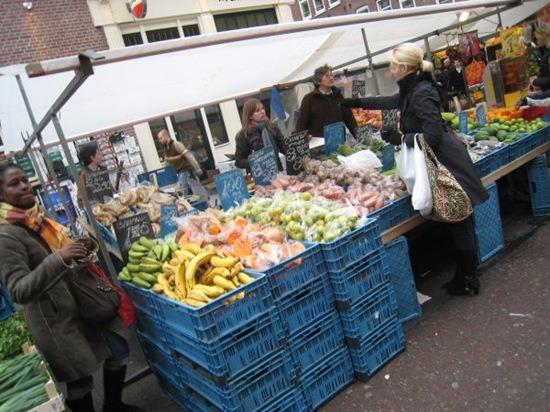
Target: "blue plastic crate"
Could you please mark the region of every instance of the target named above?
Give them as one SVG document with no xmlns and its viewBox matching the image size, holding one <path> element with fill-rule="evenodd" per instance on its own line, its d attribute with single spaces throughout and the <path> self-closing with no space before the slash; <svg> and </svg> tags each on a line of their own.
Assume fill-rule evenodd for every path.
<svg viewBox="0 0 550 412">
<path fill-rule="evenodd" d="M 483 263 L 496 254 L 504 248 L 504 242 L 498 194 L 498 186 L 494 183 L 487 187 L 487 189 L 490 195 L 489 199 L 480 205 L 476 206 L 474 210 L 474 229 L 475 233 L 478 263 Z"/>
<path fill-rule="evenodd" d="M 347 348 L 342 348 L 329 355 L 312 369 L 307 373 L 300 377 L 299 382 L 302 388 L 304 396 L 308 402 L 309 406 L 309 410 L 314 410 L 332 398 L 353 381 L 353 368 L 349 352 Z"/>
<path fill-rule="evenodd" d="M 277 307 L 286 332 L 290 336 L 297 331 L 303 331 L 311 322 L 324 314 L 334 310 L 334 298 L 328 277 L 329 276 L 325 276 L 311 282 L 295 292 L 288 295 L 277 302 Z"/>
<path fill-rule="evenodd" d="M 520 139 L 513 143 L 509 144 L 509 161 L 512 161 L 528 153 L 536 148 L 541 145 L 545 143 L 546 139 L 547 131 L 548 126 L 535 132 L 526 135 Z"/>
<path fill-rule="evenodd" d="M 339 317 L 336 312 L 330 312 L 317 320 L 303 331 L 298 332 L 289 340 L 288 345 L 298 373 L 305 373 L 310 366 L 317 363 L 330 353 L 344 346 L 344 336 Z"/>
<path fill-rule="evenodd" d="M 409 256 L 407 240 L 405 237 L 401 236 L 385 246 L 386 253 L 390 274 L 390 281 L 394 289 L 398 307 L 398 314 L 399 318 L 402 323 L 420 317 L 421 313 L 421 307 L 418 301 L 415 282 Z"/>
<path fill-rule="evenodd" d="M 369 214 L 368 217 L 377 219 L 380 232 L 383 232 L 393 227 L 418 214 L 418 212 L 413 209 L 411 201 L 411 195 L 407 194 L 406 195 L 398 199 L 387 204 L 383 207 Z"/>
<path fill-rule="evenodd" d="M 336 272 L 341 270 L 349 265 L 366 256 L 371 252 L 382 246 L 379 226 L 377 220 L 369 218 L 364 225 L 352 231 L 347 233 L 340 238 L 330 243 L 322 243 L 321 247 L 326 264 L 328 272 Z"/>
<path fill-rule="evenodd" d="M 312 280 L 326 275 L 326 268 L 321 249 L 319 244 L 304 242 L 306 250 L 298 254 L 283 261 L 276 265 L 265 270 L 261 271 L 267 278 L 271 286 L 273 297 L 277 300 L 292 292 L 293 292 Z M 298 258 L 302 262 L 298 265 L 295 263 Z"/>
<path fill-rule="evenodd" d="M 2 283 L 0 283 L 0 321 L 4 320 L 11 316 L 14 312 L 13 304 L 12 303 L 10 298 L 7 293 L 4 289 Z"/>
<path fill-rule="evenodd" d="M 398 319 L 397 314 L 397 303 L 395 297 L 395 293 L 391 284 L 388 283 L 373 291 L 371 294 L 355 304 L 348 310 L 340 311 L 340 317 L 347 342 L 356 341 L 360 341 L 377 329 L 380 325 L 392 319 Z"/>
<path fill-rule="evenodd" d="M 474 165 L 478 173 L 479 177 L 483 177 L 500 168 L 504 166 L 509 163 L 510 159 L 510 145 L 503 145 L 502 147 L 477 160 Z"/>
<path fill-rule="evenodd" d="M 264 275 L 256 273 L 249 274 L 257 279 L 251 282 L 223 295 L 203 306 L 198 308 L 194 308 L 159 295 L 153 294 L 160 318 L 167 328 L 176 330 L 193 338 L 205 341 L 211 341 L 228 333 L 273 309 L 273 301 L 269 284 Z M 245 293 L 242 299 L 231 302 L 232 298 L 241 293 Z"/>
<path fill-rule="evenodd" d="M 175 363 L 171 354 L 167 351 L 153 342 L 146 336 L 138 332 L 137 335 L 145 358 L 153 371 L 160 371 L 168 376 L 172 376 L 175 381 L 178 377 Z"/>
<path fill-rule="evenodd" d="M 208 204 L 206 200 L 203 200 L 199 201 L 191 203 L 191 206 L 196 209 L 202 211 L 206 210 L 208 208 Z"/>
<path fill-rule="evenodd" d="M 355 376 L 358 380 L 365 381 L 372 377 L 376 372 L 397 355 L 405 349 L 405 338 L 402 326 L 399 321 L 394 321 L 378 329 L 375 333 L 361 341 L 359 347 L 355 348 L 350 348 L 350 352 L 354 370 Z"/>
<path fill-rule="evenodd" d="M 190 363 L 198 365 L 212 374 L 217 382 L 224 382 L 281 349 L 285 341 L 282 324 L 276 311 L 271 312 L 261 316 L 227 334 L 220 338 L 210 342 L 206 342 L 194 339 L 175 330 L 167 331 L 169 338 L 169 347 L 180 355 L 184 359 L 188 359 Z"/>
<path fill-rule="evenodd" d="M 145 289 L 137 286 L 130 282 L 120 282 L 120 283 L 130 297 L 135 308 L 138 313 L 143 313 L 150 317 L 154 318 L 158 320 L 162 323 L 162 319 L 160 319 L 156 303 L 158 295 L 153 292 L 149 289 Z"/>
<path fill-rule="evenodd" d="M 534 159 L 529 165 L 527 170 L 530 184 L 530 191 L 532 210 L 534 216 L 541 216 L 550 215 L 550 173 L 545 155 L 543 154 Z"/>
<path fill-rule="evenodd" d="M 295 381 L 295 371 L 289 354 L 284 351 L 279 351 L 261 363 L 223 385 L 219 385 L 210 379 L 208 373 L 198 368 L 191 367 L 177 356 L 174 357 L 179 378 L 183 385 L 192 385 L 193 390 L 206 399 L 216 407 L 224 411 L 251 411 L 259 409 L 278 398 L 282 394 L 294 387 Z"/>
<path fill-rule="evenodd" d="M 389 271 L 386 261 L 384 248 L 379 248 L 363 258 L 339 272 L 329 273 L 329 277 L 331 282 L 335 299 L 339 308 L 343 309 L 348 309 L 355 303 L 368 295 L 382 284 L 389 281 Z"/>
<path fill-rule="evenodd" d="M 136 324 L 137 332 L 145 336 L 152 342 L 157 346 L 164 347 L 168 344 L 168 340 L 167 329 L 158 318 L 152 317 L 141 311 L 137 311 L 136 315 Z"/>
<path fill-rule="evenodd" d="M 264 412 L 302 412 L 307 410 L 307 404 L 301 390 L 295 389 L 280 395 L 275 401 L 265 406 L 260 409 Z"/>
</svg>

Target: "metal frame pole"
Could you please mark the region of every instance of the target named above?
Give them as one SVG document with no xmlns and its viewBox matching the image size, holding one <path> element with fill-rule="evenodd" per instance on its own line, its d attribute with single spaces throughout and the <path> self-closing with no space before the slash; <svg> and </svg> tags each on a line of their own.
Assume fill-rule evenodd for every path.
<svg viewBox="0 0 550 412">
<path fill-rule="evenodd" d="M 44 192 L 45 196 L 50 204 L 53 205 L 53 202 L 48 190 L 47 189 L 48 184 L 45 180 L 37 160 L 33 151 L 31 151 L 33 150 L 29 151 L 29 159 L 30 159 L 34 169 L 36 173 L 41 186 L 44 188 Z M 21 135 L 23 142 L 27 141 L 26 140 L 22 132 Z"/>
<path fill-rule="evenodd" d="M 427 36 L 424 40 L 424 44 L 427 57 L 427 59 L 431 62 L 433 61 L 433 57 L 430 46 L 428 37 Z"/>
<path fill-rule="evenodd" d="M 374 90 L 376 95 L 379 95 L 380 91 L 379 92 L 379 87 L 377 79 L 375 75 L 373 66 L 373 62 L 368 42 L 365 30 L 362 27 L 361 31 L 364 44 L 366 52 L 366 56 L 368 61 L 369 67 L 374 83 Z"/>
</svg>

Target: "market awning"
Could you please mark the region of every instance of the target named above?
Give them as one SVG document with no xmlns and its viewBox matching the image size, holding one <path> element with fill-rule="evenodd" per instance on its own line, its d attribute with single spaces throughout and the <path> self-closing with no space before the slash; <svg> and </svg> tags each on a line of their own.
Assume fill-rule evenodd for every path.
<svg viewBox="0 0 550 412">
<path fill-rule="evenodd" d="M 60 112 L 60 121 L 67 137 L 76 137 L 127 126 L 165 115 L 251 94 L 265 87 L 310 76 L 314 67 L 326 63 L 337 65 L 366 55 L 361 30 L 365 30 L 371 52 L 375 53 L 399 43 L 438 30 L 442 30 L 457 22 L 457 12 L 468 9 L 472 15 L 485 13 L 497 6 L 508 7 L 519 4 L 510 0 L 495 1 L 479 0 L 360 15 L 345 16 L 261 27 L 232 32 L 218 33 L 96 53 L 104 58 L 93 63 L 95 72 L 70 99 Z M 23 65 L 0 69 L 0 91 L 0 121 L 6 150 L 16 150 L 22 147 L 21 133 L 32 133 L 32 128 L 13 74 L 20 73 L 36 118 L 42 118 L 73 76 L 71 71 L 30 78 L 26 75 Z M 536 0 L 524 3 L 502 13 L 503 25 L 512 25 L 522 20 L 547 4 L 547 0 Z M 75 61 L 75 56 L 46 62 L 39 66 L 40 70 L 48 68 L 58 71 L 68 70 Z M 465 30 L 495 30 L 487 21 L 466 25 Z M 46 143 L 56 141 L 57 137 L 50 126 L 42 133 Z M 375 57 L 374 62 L 384 62 L 388 56 L 384 53 Z M 432 39 L 434 49 L 437 41 L 446 44 L 445 36 Z M 162 48 L 164 53 L 143 57 L 134 56 L 157 53 Z M 125 61 L 129 54 L 135 55 Z"/>
</svg>

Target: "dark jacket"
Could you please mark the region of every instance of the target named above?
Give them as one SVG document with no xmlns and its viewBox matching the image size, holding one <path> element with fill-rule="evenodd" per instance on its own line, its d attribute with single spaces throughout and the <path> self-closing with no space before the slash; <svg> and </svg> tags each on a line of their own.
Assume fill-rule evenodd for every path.
<svg viewBox="0 0 550 412">
<path fill-rule="evenodd" d="M 338 122 L 343 122 L 354 136 L 357 124 L 353 115 L 350 109 L 341 105 L 343 97 L 338 88 L 332 87 L 332 95 L 326 95 L 322 93 L 316 88 L 304 97 L 301 104 L 299 117 L 296 126 L 295 130 L 299 132 L 307 130 L 310 135 L 314 137 L 323 137 L 324 133 L 323 128 L 327 125 Z"/>
<path fill-rule="evenodd" d="M 82 277 L 86 266 L 70 270 L 63 264 L 59 254 L 51 251 L 39 235 L 27 228 L 17 225 L 0 225 L 0 278 L 14 302 L 23 306 L 26 320 L 35 343 L 44 356 L 57 380 L 68 382 L 92 375 L 111 354 L 98 328 L 83 323 L 79 318 L 78 308 L 70 289 L 70 282 L 77 276 Z M 123 335 L 123 327 L 117 317 L 108 328 Z"/>
<path fill-rule="evenodd" d="M 398 82 L 399 86 L 399 93 L 392 96 L 357 99 L 351 99 L 345 103 L 353 107 L 362 107 L 366 109 L 392 109 L 399 108 L 401 113 L 400 120 L 400 129 L 403 134 L 416 133 L 423 133 L 426 141 L 430 146 L 439 160 L 453 175 L 468 195 L 474 205 L 482 204 L 489 196 L 482 184 L 466 148 L 458 139 L 451 134 L 441 117 L 441 105 L 439 96 L 431 76 L 425 73 L 411 73 Z"/>
<path fill-rule="evenodd" d="M 256 127 L 249 127 L 248 129 L 239 131 L 236 136 L 236 141 L 235 164 L 238 168 L 249 169 L 248 157 L 254 152 L 263 148 L 264 146 L 261 133 Z M 282 169 L 282 165 L 278 156 L 278 152 L 285 154 L 283 136 L 279 128 L 275 125 L 271 123 L 268 123 L 268 129 L 276 145 L 275 152 L 277 156 L 277 163 L 280 171 Z"/>
</svg>

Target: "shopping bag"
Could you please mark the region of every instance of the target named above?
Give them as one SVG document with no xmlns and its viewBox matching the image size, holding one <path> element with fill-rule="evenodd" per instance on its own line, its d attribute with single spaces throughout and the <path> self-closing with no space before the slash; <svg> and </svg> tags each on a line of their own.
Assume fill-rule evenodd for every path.
<svg viewBox="0 0 550 412">
<path fill-rule="evenodd" d="M 427 216 L 431 214 L 432 210 L 432 195 L 425 157 L 424 153 L 417 140 L 415 135 L 413 153 L 414 151 L 415 178 L 411 201 L 413 206 L 413 209 L 419 211 L 422 216 Z"/>
<path fill-rule="evenodd" d="M 415 180 L 415 170 L 414 153 L 414 149 L 408 148 L 404 142 L 402 142 L 400 151 L 395 157 L 396 166 L 397 168 L 398 174 L 405 184 L 409 194 L 412 194 L 413 189 Z"/>
</svg>

